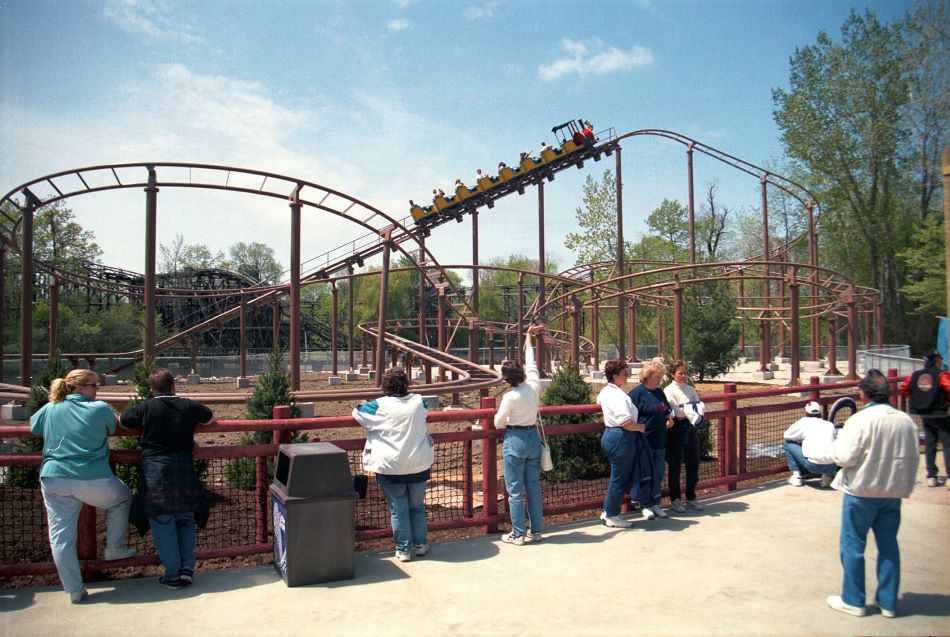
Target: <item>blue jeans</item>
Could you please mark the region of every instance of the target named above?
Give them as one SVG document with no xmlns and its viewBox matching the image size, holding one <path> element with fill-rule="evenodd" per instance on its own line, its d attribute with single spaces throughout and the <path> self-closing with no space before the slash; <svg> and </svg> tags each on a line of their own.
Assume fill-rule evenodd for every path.
<svg viewBox="0 0 950 637">
<path fill-rule="evenodd" d="M 653 463 L 653 479 L 651 484 L 649 501 L 640 503 L 644 506 L 654 506 L 660 504 L 666 455 L 666 448 L 652 449 L 650 453 Z"/>
<path fill-rule="evenodd" d="M 115 476 L 103 479 L 87 480 L 47 477 L 41 478 L 41 489 L 47 513 L 50 544 L 53 558 L 64 589 L 68 593 L 77 593 L 83 590 L 82 576 L 76 548 L 79 516 L 83 503 L 99 508 L 107 509 L 107 549 L 125 548 L 127 535 L 129 510 L 131 506 L 131 493 L 128 487 Z"/>
<path fill-rule="evenodd" d="M 619 515 L 622 501 L 626 491 L 630 488 L 634 466 L 635 434 L 618 427 L 606 427 L 602 435 L 601 446 L 607 457 L 610 464 L 610 478 L 604 502 L 604 510 L 607 516 L 614 516 Z"/>
<path fill-rule="evenodd" d="M 525 502 L 526 498 L 531 531 L 539 533 L 542 529 L 542 504 L 540 480 L 540 470 L 541 442 L 537 429 L 509 429 L 505 431 L 503 450 L 504 472 L 506 489 L 508 493 L 512 532 L 516 537 L 526 535 Z"/>
<path fill-rule="evenodd" d="M 427 522 L 425 506 L 426 480 L 406 484 L 387 482 L 379 482 L 380 486 L 384 494 L 390 512 L 393 536 L 397 552 L 408 553 L 412 547 L 427 544 Z"/>
<path fill-rule="evenodd" d="M 859 497 L 845 494 L 843 501 L 839 551 L 844 574 L 841 597 L 846 604 L 863 608 L 865 604 L 865 552 L 868 529 L 873 530 L 876 544 L 878 549 L 876 602 L 882 610 L 896 611 L 900 574 L 900 556 L 897 537 L 901 516 L 901 500 L 897 498 L 873 498 Z"/>
<path fill-rule="evenodd" d="M 164 569 L 164 578 L 172 580 L 178 579 L 181 569 L 187 569 L 194 570 L 196 562 L 195 556 L 196 528 L 193 512 L 174 514 L 165 514 L 149 517 L 149 523 L 155 545 Z"/>
<path fill-rule="evenodd" d="M 788 441 L 783 441 L 783 448 L 786 455 L 787 465 L 791 471 L 805 471 L 809 473 L 834 476 L 839 468 L 834 464 L 818 464 L 810 462 L 803 454 L 801 445 Z"/>
</svg>

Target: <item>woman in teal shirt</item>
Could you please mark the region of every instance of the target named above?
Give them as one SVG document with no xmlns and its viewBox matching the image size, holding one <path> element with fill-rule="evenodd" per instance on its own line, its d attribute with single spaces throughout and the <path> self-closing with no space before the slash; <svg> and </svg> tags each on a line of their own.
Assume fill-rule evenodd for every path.
<svg viewBox="0 0 950 637">
<path fill-rule="evenodd" d="M 40 482 L 48 519 L 49 538 L 54 562 L 65 591 L 69 594 L 72 603 L 79 603 L 88 594 L 83 584 L 76 548 L 78 519 L 83 503 L 108 510 L 106 560 L 113 560 L 135 556 L 135 550 L 126 547 L 126 541 L 131 494 L 129 488 L 113 474 L 108 463 L 109 450 L 106 438 L 116 430 L 116 415 L 107 403 L 95 400 L 98 385 L 96 372 L 78 369 L 68 373 L 65 379 L 54 379 L 50 392 L 50 401 L 30 418 L 30 431 L 43 439 L 43 459 L 40 470 Z"/>
</svg>

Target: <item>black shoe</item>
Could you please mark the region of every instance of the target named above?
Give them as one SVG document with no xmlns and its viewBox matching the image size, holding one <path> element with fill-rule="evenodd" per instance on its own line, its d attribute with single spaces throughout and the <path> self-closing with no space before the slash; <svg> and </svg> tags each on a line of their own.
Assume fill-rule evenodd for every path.
<svg viewBox="0 0 950 637">
<path fill-rule="evenodd" d="M 183 588 L 185 585 L 180 578 L 171 579 L 167 579 L 162 576 L 159 580 L 159 584 L 164 587 L 169 589 L 176 590 Z"/>
<path fill-rule="evenodd" d="M 179 579 L 183 585 L 190 585 L 193 581 L 194 573 L 193 569 L 187 568 L 182 568 L 179 573 Z"/>
</svg>

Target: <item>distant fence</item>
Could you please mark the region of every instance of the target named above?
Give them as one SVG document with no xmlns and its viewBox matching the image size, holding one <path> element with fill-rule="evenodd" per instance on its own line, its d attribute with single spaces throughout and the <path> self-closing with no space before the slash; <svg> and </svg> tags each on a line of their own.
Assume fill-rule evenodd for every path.
<svg viewBox="0 0 950 637">
<path fill-rule="evenodd" d="M 209 526 L 198 534 L 197 557 L 201 559 L 268 553 L 272 551 L 268 466 L 278 444 L 289 441 L 292 430 L 308 432 L 311 440 L 327 440 L 347 451 L 352 474 L 364 474 L 360 455 L 366 438 L 351 417 L 290 419 L 288 408 L 277 407 L 273 421 L 227 420 L 201 429 L 195 454 L 212 503 Z M 713 452 L 701 463 L 699 488 L 735 488 L 737 483 L 787 471 L 781 444 L 784 429 L 801 416 L 804 403 L 815 399 L 827 407 L 843 396 L 856 396 L 856 381 L 821 386 L 814 376 L 808 385 L 736 393 L 736 384 L 725 384 L 723 394 L 703 396 L 713 436 Z M 493 534 L 508 517 L 503 481 L 499 476 L 502 432 L 493 428 L 494 398 L 484 398 L 480 409 L 429 412 L 428 423 L 451 430 L 434 433 L 436 454 L 425 502 L 431 531 L 473 526 Z M 0 577 L 55 573 L 47 537 L 46 516 L 39 488 L 18 486 L 9 479 L 16 467 L 37 467 L 42 459 L 40 453 L 3 453 L 0 458 L 4 478 L 0 490 Z M 88 572 L 107 567 L 159 564 L 153 544 L 130 530 L 130 544 L 138 550 L 138 556 L 119 562 L 103 562 L 105 513 L 85 506 L 80 518 L 78 549 L 80 560 Z M 608 480 L 604 478 L 560 483 L 542 482 L 545 515 L 601 508 Z M 389 516 L 382 493 L 375 481 L 370 479 L 366 496 L 358 501 L 356 511 L 357 541 L 390 536 Z M 546 426 L 548 436 L 569 436 L 602 431 L 599 405 L 583 405 L 542 408 L 543 417 L 574 414 L 590 415 L 589 423 Z M 272 431 L 273 444 L 247 445 L 208 445 L 224 432 Z M 113 450 L 109 456 L 120 474 L 141 462 L 140 450 Z M 0 426 L 0 438 L 30 438 L 27 425 Z M 241 470 L 247 484 L 235 485 L 235 470 Z M 769 397 L 776 399 L 754 405 L 750 400 Z"/>
</svg>

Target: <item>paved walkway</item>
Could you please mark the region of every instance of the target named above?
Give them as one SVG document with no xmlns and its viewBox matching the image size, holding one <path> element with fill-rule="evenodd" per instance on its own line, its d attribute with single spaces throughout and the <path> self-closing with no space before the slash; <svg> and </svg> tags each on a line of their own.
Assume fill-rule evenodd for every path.
<svg viewBox="0 0 950 637">
<path fill-rule="evenodd" d="M 902 552 L 902 595 L 896 619 L 884 619 L 875 608 L 864 619 L 842 615 L 825 606 L 825 595 L 838 592 L 841 575 L 837 552 L 841 494 L 812 484 L 797 489 L 777 482 L 708 499 L 706 511 L 647 522 L 639 519 L 630 530 L 609 529 L 591 520 L 548 529 L 543 543 L 517 547 L 500 543 L 496 535 L 435 544 L 430 555 L 406 564 L 396 563 L 389 553 L 358 554 L 355 580 L 288 589 L 270 567 L 199 573 L 193 586 L 180 591 L 165 590 L 152 578 L 90 584 L 90 597 L 81 605 L 71 605 L 58 587 L 0 591 L 0 634 L 6 636 L 207 635 L 473 635 L 502 636 L 623 635 L 950 635 L 950 490 L 919 487 L 904 505 L 900 540 Z M 868 541 L 869 598 L 873 600 L 875 549 Z"/>
</svg>

